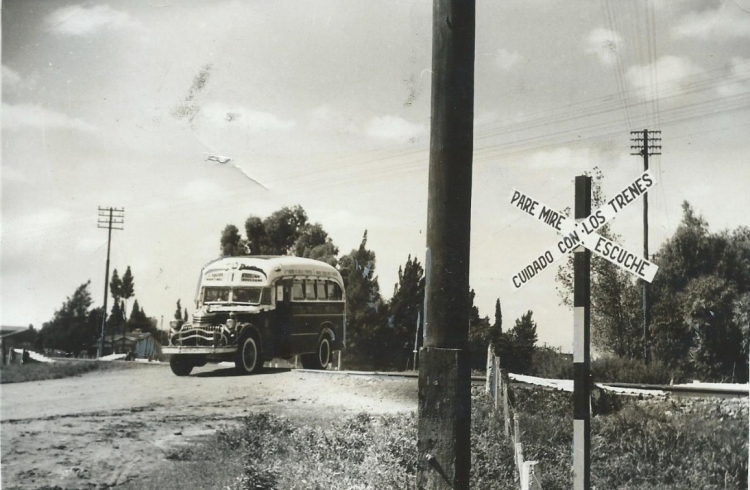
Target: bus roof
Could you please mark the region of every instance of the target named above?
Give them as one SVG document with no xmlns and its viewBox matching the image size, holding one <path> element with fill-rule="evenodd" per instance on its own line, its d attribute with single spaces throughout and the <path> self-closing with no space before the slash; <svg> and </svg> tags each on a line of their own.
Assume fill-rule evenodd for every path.
<svg viewBox="0 0 750 490">
<path fill-rule="evenodd" d="M 311 259 L 293 256 L 244 256 L 224 257 L 210 262 L 204 266 L 201 275 L 201 283 L 205 282 L 208 275 L 212 272 L 218 273 L 232 270 L 245 271 L 255 271 L 265 276 L 263 283 L 270 284 L 279 277 L 285 276 L 312 277 L 323 279 L 331 279 L 338 283 L 343 289 L 343 281 L 337 269 L 327 263 Z"/>
</svg>

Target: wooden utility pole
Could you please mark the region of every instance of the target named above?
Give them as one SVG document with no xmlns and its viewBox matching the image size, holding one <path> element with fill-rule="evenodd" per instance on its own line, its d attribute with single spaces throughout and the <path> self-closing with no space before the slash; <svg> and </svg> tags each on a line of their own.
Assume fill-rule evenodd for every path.
<svg viewBox="0 0 750 490">
<path fill-rule="evenodd" d="M 431 138 L 430 143 L 426 269 L 424 346 L 420 353 L 418 423 L 418 462 L 417 487 L 421 489 L 446 489 L 463 490 L 469 488 L 471 395 L 468 343 L 468 329 L 470 305 L 469 274 L 473 133 L 474 65 L 475 39 L 475 0 L 433 0 Z"/>
<path fill-rule="evenodd" d="M 631 149 L 635 149 L 639 151 L 630 154 L 643 156 L 644 168 L 644 172 L 649 169 L 649 156 L 654 155 L 660 155 L 661 146 L 653 143 L 657 141 L 661 141 L 660 135 L 662 131 L 651 131 L 645 129 L 642 131 L 631 131 L 631 142 L 635 143 L 631 145 Z M 649 322 L 648 299 L 648 282 L 642 280 L 642 314 L 643 322 L 644 362 L 649 363 Z M 649 260 L 648 237 L 648 195 L 643 195 L 643 258 Z"/>
<path fill-rule="evenodd" d="M 574 252 L 574 357 L 573 361 L 574 391 L 573 397 L 574 405 L 573 470 L 574 490 L 590 490 L 590 327 L 590 272 L 591 252 L 580 245 Z M 575 220 L 586 219 L 591 213 L 591 176 L 576 176 L 575 181 Z"/>
<path fill-rule="evenodd" d="M 101 335 L 98 349 L 97 358 L 103 355 L 105 335 L 105 327 L 107 315 L 107 309 L 109 280 L 110 250 L 112 230 L 124 230 L 124 208 L 98 207 L 98 217 L 97 228 L 108 228 L 107 258 L 106 260 L 105 273 L 103 311 L 101 327 Z"/>
</svg>

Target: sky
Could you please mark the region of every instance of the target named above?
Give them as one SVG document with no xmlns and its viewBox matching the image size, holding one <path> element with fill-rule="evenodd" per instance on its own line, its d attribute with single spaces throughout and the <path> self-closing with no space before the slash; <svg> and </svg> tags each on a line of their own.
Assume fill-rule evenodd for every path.
<svg viewBox="0 0 750 490">
<path fill-rule="evenodd" d="M 264 217 L 283 206 L 303 205 L 311 222 L 320 222 L 343 254 L 359 246 L 364 231 L 377 258 L 376 273 L 385 299 L 391 296 L 399 268 L 411 254 L 424 264 L 429 148 L 432 2 L 425 0 L 206 1 L 132 0 L 128 2 L 5 0 L 2 7 L 2 129 L 0 277 L 0 321 L 5 325 L 41 327 L 80 285 L 89 281 L 95 307 L 103 303 L 108 232 L 97 227 L 98 207 L 125 208 L 124 230 L 112 232 L 111 266 L 121 273 L 130 265 L 135 279 L 135 296 L 148 315 L 168 324 L 178 299 L 191 311 L 200 268 L 219 255 L 219 237 L 227 223 L 242 229 L 249 215 Z M 575 176 L 602 170 L 606 195 L 614 195 L 643 172 L 643 159 L 630 155 L 630 130 L 662 130 L 662 153 L 649 161 L 657 184 L 649 193 L 649 250 L 653 253 L 675 231 L 686 199 L 715 232 L 749 225 L 750 193 L 750 0 L 659 0 L 627 1 L 478 0 L 476 6 L 475 111 L 470 280 L 480 314 L 493 317 L 496 298 L 501 301 L 505 329 L 529 309 L 538 324 L 539 343 L 572 350 L 573 314 L 560 304 L 552 269 L 543 272 L 515 293 L 510 277 L 557 241 L 554 232 L 511 206 L 508 195 L 515 188 L 561 211 L 573 205 Z M 611 221 L 623 247 L 643 252 L 642 201 L 637 201 Z M 206 160 L 212 154 L 233 158 L 229 165 Z"/>
</svg>

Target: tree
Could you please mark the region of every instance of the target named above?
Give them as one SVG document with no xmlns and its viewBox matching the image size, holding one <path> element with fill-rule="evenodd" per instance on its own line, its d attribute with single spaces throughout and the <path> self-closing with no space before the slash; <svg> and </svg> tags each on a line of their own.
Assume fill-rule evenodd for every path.
<svg viewBox="0 0 750 490">
<path fill-rule="evenodd" d="M 399 368 L 406 366 L 414 351 L 417 350 L 421 341 L 422 329 L 417 326 L 418 319 L 422 319 L 424 302 L 425 284 L 424 271 L 418 260 L 409 255 L 403 268 L 399 266 L 398 281 L 394 286 L 394 293 L 388 305 L 388 327 L 396 345 L 403 345 L 402 352 L 396 349 L 392 352 L 393 358 L 391 363 L 394 367 Z"/>
<path fill-rule="evenodd" d="M 176 305 L 176 309 L 174 315 L 174 319 L 179 320 L 183 319 L 182 318 L 182 312 L 181 301 L 182 300 L 178 299 Z"/>
<path fill-rule="evenodd" d="M 336 266 L 339 251 L 323 228 L 319 223 L 309 224 L 306 212 L 301 206 L 285 207 L 273 213 L 265 219 L 252 215 L 245 220 L 245 228 L 246 238 L 243 238 L 235 225 L 227 225 L 222 233 L 220 243 L 222 256 L 255 255 L 293 255 L 323 261 Z"/>
<path fill-rule="evenodd" d="M 388 336 L 386 314 L 379 288 L 378 280 L 374 275 L 376 262 L 375 253 L 367 248 L 367 231 L 365 231 L 360 246 L 341 258 L 339 262 L 339 266 L 346 290 L 347 334 L 347 347 L 345 354 L 347 362 L 354 367 L 373 369 L 382 368 L 385 364 L 384 360 L 390 349 L 395 348 Z"/>
<path fill-rule="evenodd" d="M 742 354 L 742 332 L 733 317 L 733 309 L 737 296 L 735 288 L 723 279 L 713 275 L 704 275 L 690 281 L 681 294 L 680 303 L 683 309 L 681 313 L 688 328 L 692 335 L 692 343 L 690 351 L 690 361 L 695 372 L 703 371 L 713 378 L 730 381 L 729 376 L 735 377 L 737 365 L 743 365 L 746 359 Z"/>
<path fill-rule="evenodd" d="M 268 238 L 268 253 L 275 255 L 288 255 L 299 237 L 301 230 L 307 223 L 307 214 L 301 206 L 298 205 L 291 208 L 285 207 L 271 214 L 264 222 L 265 231 Z"/>
<path fill-rule="evenodd" d="M 121 295 L 124 305 L 122 309 L 123 313 L 123 318 L 125 321 L 123 324 L 122 350 L 124 350 L 127 321 L 126 312 L 127 304 L 127 300 L 134 295 L 134 280 L 130 266 L 128 266 L 122 278 Z"/>
<path fill-rule="evenodd" d="M 509 368 L 508 362 L 511 357 L 511 347 L 510 336 L 507 332 L 503 332 L 502 325 L 502 310 L 500 300 L 498 297 L 496 300 L 494 316 L 495 320 L 492 326 L 491 341 L 495 348 L 495 355 L 500 356 L 500 367 L 505 369 Z"/>
<path fill-rule="evenodd" d="M 333 243 L 331 239 L 319 223 L 313 224 L 306 224 L 300 228 L 297 239 L 294 244 L 291 251 L 292 255 L 309 258 L 327 263 L 335 267 L 338 261 L 337 258 L 339 250 Z"/>
<path fill-rule="evenodd" d="M 692 377 L 704 379 L 746 381 L 748 371 L 744 345 L 746 341 L 742 328 L 742 300 L 750 291 L 750 229 L 743 226 L 731 232 L 710 233 L 706 220 L 695 212 L 688 202 L 683 202 L 683 218 L 673 236 L 663 243 L 654 258 L 660 268 L 650 288 L 652 324 L 652 355 L 667 365 L 685 372 Z"/>
<path fill-rule="evenodd" d="M 156 319 L 150 318 L 148 317 L 142 307 L 138 304 L 138 300 L 136 299 L 133 305 L 130 317 L 128 321 L 128 328 L 132 331 L 139 330 L 142 332 L 148 332 L 156 338 L 158 334 Z"/>
<path fill-rule="evenodd" d="M 643 350 L 642 335 L 641 292 L 639 287 L 628 273 L 606 260 L 596 255 L 591 256 L 591 294 L 590 301 L 591 323 L 591 342 L 601 353 L 612 353 L 618 356 L 632 358 L 641 357 Z M 566 263 L 558 268 L 556 279 L 559 285 L 557 289 L 562 304 L 573 307 L 573 254 L 569 254 Z M 603 173 L 596 167 L 592 186 L 592 208 L 597 209 L 606 203 L 607 199 L 602 190 Z M 620 237 L 611 230 L 609 223 L 596 230 L 598 234 L 616 242 L 620 241 Z M 568 217 L 571 209 L 566 209 Z"/>
<path fill-rule="evenodd" d="M 478 309 L 474 304 L 475 292 L 472 288 L 470 294 L 469 332 L 468 341 L 472 369 L 485 369 L 487 356 L 488 345 L 492 342 L 493 332 L 488 316 L 480 317 Z"/>
<path fill-rule="evenodd" d="M 124 321 L 125 317 L 124 309 L 120 301 L 122 297 L 122 292 L 123 284 L 116 268 L 114 268 L 110 283 L 110 292 L 113 299 L 113 304 L 110 315 L 106 322 L 106 328 L 108 333 L 112 334 L 117 331 Z"/>
<path fill-rule="evenodd" d="M 229 224 L 223 230 L 220 241 L 221 256 L 235 256 L 242 255 L 243 253 L 242 239 L 238 229 L 235 225 Z"/>
<path fill-rule="evenodd" d="M 523 374 L 527 374 L 531 369 L 535 347 L 537 340 L 537 324 L 532 318 L 533 313 L 530 309 L 529 311 L 516 320 L 513 328 L 510 333 L 511 354 L 511 364 L 510 368 L 514 373 Z"/>
<path fill-rule="evenodd" d="M 125 321 L 126 316 L 124 310 L 124 303 L 118 299 L 115 299 L 109 316 L 106 322 L 105 326 L 107 334 L 112 335 L 120 330 L 122 325 Z"/>
<path fill-rule="evenodd" d="M 245 223 L 245 228 L 249 250 L 251 255 L 260 255 L 270 253 L 269 251 L 268 236 L 266 231 L 264 222 L 257 216 L 249 216 Z"/>
<path fill-rule="evenodd" d="M 51 321 L 44 324 L 41 330 L 40 334 L 44 348 L 57 349 L 72 353 L 75 357 L 82 351 L 91 347 L 95 341 L 97 334 L 97 320 L 101 320 L 101 310 L 97 310 L 96 314 L 92 315 L 89 309 L 92 303 L 92 299 L 89 290 L 90 280 L 76 288 L 72 296 L 68 297 L 60 309 L 56 310 Z"/>
</svg>

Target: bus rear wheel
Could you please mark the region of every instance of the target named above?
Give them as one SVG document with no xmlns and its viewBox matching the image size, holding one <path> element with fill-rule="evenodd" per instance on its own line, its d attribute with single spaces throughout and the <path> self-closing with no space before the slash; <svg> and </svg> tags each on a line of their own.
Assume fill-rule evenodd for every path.
<svg viewBox="0 0 750 490">
<path fill-rule="evenodd" d="M 262 369 L 263 361 L 259 347 L 259 343 L 256 336 L 252 333 L 247 333 L 240 338 L 235 359 L 235 368 L 237 373 L 241 375 L 253 374 L 257 373 Z"/>
<path fill-rule="evenodd" d="M 317 353 L 305 354 L 301 356 L 302 364 L 305 369 L 325 370 L 331 362 L 332 353 L 330 340 L 328 336 L 324 335 L 319 341 L 318 346 Z"/>
<path fill-rule="evenodd" d="M 193 364 L 188 356 L 182 355 L 172 355 L 170 359 L 170 367 L 173 373 L 177 376 L 185 376 L 189 375 L 193 368 Z"/>
</svg>

